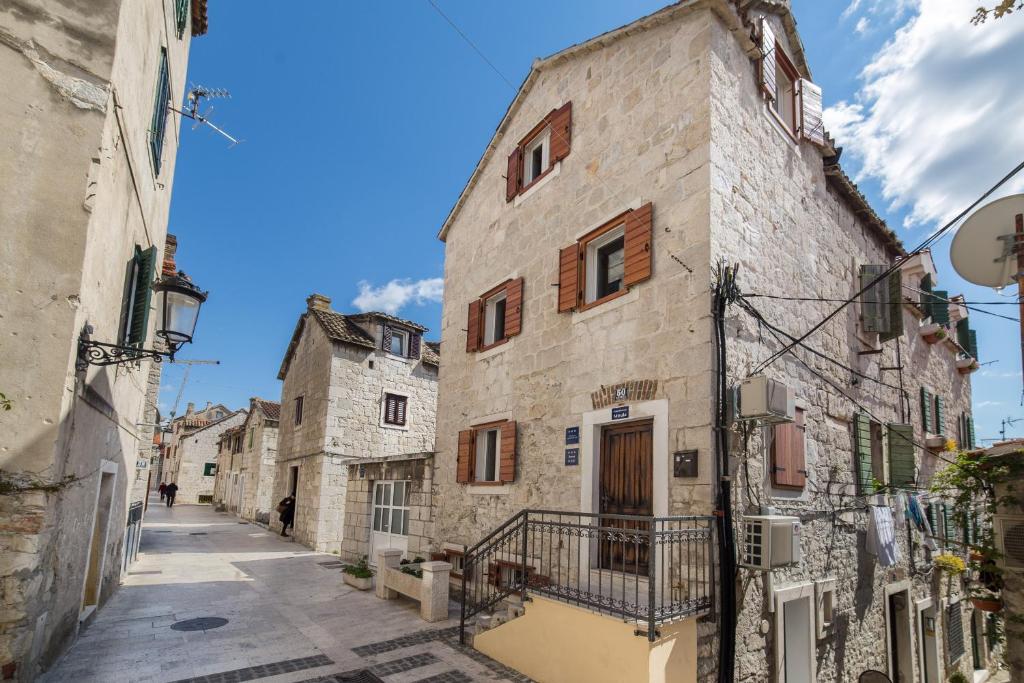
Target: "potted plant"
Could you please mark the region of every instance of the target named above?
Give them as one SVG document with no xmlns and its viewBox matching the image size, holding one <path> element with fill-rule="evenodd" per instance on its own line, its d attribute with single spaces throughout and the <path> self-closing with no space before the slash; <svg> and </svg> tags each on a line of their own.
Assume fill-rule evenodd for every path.
<svg viewBox="0 0 1024 683">
<path fill-rule="evenodd" d="M 919 328 L 919 333 L 926 343 L 933 344 L 937 343 L 947 337 L 946 331 L 942 326 L 935 323 L 923 325 Z"/>
<path fill-rule="evenodd" d="M 1000 612 L 1003 608 L 1003 602 L 999 597 L 991 593 L 985 593 L 971 596 L 971 601 L 974 608 L 980 611 L 987 612 Z"/>
<path fill-rule="evenodd" d="M 959 671 L 955 671 L 949 675 L 948 679 L 947 679 L 949 683 L 969 683 L 968 679 L 965 674 Z"/>
<path fill-rule="evenodd" d="M 943 553 L 935 556 L 933 560 L 934 566 L 941 571 L 954 576 L 963 574 L 966 570 L 966 564 L 963 559 L 955 555 L 947 553 Z"/>
<path fill-rule="evenodd" d="M 956 362 L 956 366 L 959 373 L 965 375 L 973 372 L 979 369 L 980 366 L 975 359 L 968 357 L 959 359 Z"/>
<path fill-rule="evenodd" d="M 344 582 L 349 585 L 359 590 L 368 590 L 372 588 L 372 578 L 374 574 L 373 570 L 369 568 L 365 554 L 357 563 L 346 565 L 342 568 Z"/>
</svg>

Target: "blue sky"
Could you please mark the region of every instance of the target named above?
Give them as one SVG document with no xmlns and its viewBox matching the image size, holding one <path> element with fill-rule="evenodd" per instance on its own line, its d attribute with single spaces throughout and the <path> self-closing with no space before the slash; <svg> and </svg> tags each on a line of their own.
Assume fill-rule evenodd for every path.
<svg viewBox="0 0 1024 683">
<path fill-rule="evenodd" d="M 242 408 L 250 396 L 279 397 L 278 367 L 306 296 L 313 291 L 329 295 L 338 311 L 389 307 L 438 331 L 444 248 L 435 236 L 515 92 L 452 29 L 425 0 L 365 3 L 345 2 L 275 3 L 255 0 L 247 3 L 210 2 L 210 32 L 192 43 L 189 83 L 230 89 L 231 99 L 214 101 L 211 119 L 244 142 L 233 148 L 209 130 L 183 124 L 169 228 L 179 237 L 178 265 L 210 292 L 193 344 L 180 357 L 221 360 L 220 367 L 194 366 L 181 403 L 215 401 Z M 976 0 L 794 0 L 793 6 L 815 80 L 823 87 L 829 129 L 845 149 L 843 164 L 909 247 L 915 244 L 1024 157 L 1024 133 L 1015 132 L 1024 113 L 1024 95 L 999 86 L 1017 81 L 1012 65 L 1024 62 L 1024 17 L 1014 16 L 976 28 L 968 23 Z M 520 84 L 534 59 L 631 21 L 664 5 L 663 1 L 564 0 L 509 3 L 435 0 L 511 83 Z M 983 361 L 998 360 L 974 375 L 976 421 L 980 437 L 996 436 L 1002 416 L 1023 416 L 1017 325 L 975 313 Z M 993 291 L 964 285 L 948 265 L 948 238 L 935 249 L 942 287 L 982 302 L 1000 298 Z M 182 366 L 165 365 L 160 407 L 166 416 L 181 385 Z M 1014 317 L 1014 306 L 991 307 Z M 1023 422 L 1007 433 L 1024 434 Z"/>
</svg>

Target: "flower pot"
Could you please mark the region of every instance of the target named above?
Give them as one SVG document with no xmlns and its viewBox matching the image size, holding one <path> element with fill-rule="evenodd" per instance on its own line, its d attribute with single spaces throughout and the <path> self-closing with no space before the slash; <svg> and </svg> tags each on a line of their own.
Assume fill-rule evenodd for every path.
<svg viewBox="0 0 1024 683">
<path fill-rule="evenodd" d="M 365 591 L 370 590 L 373 586 L 373 577 L 356 577 L 347 573 L 343 573 L 343 582 L 359 590 Z"/>
<path fill-rule="evenodd" d="M 919 328 L 919 333 L 926 343 L 933 344 L 937 343 L 948 336 L 943 326 L 933 323 L 930 324 L 924 325 Z"/>
<path fill-rule="evenodd" d="M 930 449 L 942 451 L 945 450 L 946 442 L 946 437 L 941 435 L 927 437 L 924 444 Z"/>
<path fill-rule="evenodd" d="M 956 360 L 956 366 L 959 373 L 965 375 L 974 372 L 980 367 L 976 360 L 972 358 L 965 358 Z"/>
<path fill-rule="evenodd" d="M 971 601 L 975 609 L 985 612 L 1000 612 L 1004 606 L 1000 599 L 992 598 L 972 598 Z"/>
<path fill-rule="evenodd" d="M 986 558 L 982 553 L 974 551 L 970 551 L 970 561 L 978 563 L 983 563 Z"/>
</svg>

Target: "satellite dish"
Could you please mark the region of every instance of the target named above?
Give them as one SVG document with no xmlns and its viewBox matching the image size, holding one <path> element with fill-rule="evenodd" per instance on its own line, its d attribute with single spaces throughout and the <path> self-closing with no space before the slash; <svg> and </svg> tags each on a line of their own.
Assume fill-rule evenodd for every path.
<svg viewBox="0 0 1024 683">
<path fill-rule="evenodd" d="M 1001 288 L 1012 283 L 1018 270 L 1016 256 L 1013 252 L 1016 216 L 1024 213 L 1024 194 L 1015 194 L 992 202 L 979 209 L 967 219 L 955 235 L 951 247 L 951 261 L 956 272 L 967 281 L 986 287 Z"/>
</svg>

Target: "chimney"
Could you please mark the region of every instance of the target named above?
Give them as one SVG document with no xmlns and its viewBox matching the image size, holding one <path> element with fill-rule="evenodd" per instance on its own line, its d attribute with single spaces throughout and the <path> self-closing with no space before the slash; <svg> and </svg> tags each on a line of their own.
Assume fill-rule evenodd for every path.
<svg viewBox="0 0 1024 683">
<path fill-rule="evenodd" d="M 175 260 L 175 256 L 177 245 L 177 238 L 172 234 L 167 234 L 165 241 L 165 248 L 163 261 L 161 271 L 164 276 L 171 276 L 175 275 L 177 270 Z"/>
<path fill-rule="evenodd" d="M 193 402 L 189 402 L 187 406 L 187 408 L 186 415 L 190 415 L 194 413 L 195 404 Z"/>
<path fill-rule="evenodd" d="M 204 408 L 204 411 L 208 411 L 211 407 L 212 406 L 212 402 L 208 400 Z"/>
<path fill-rule="evenodd" d="M 323 310 L 325 311 L 330 310 L 331 299 L 325 295 L 313 293 L 306 299 L 308 310 Z"/>
</svg>

